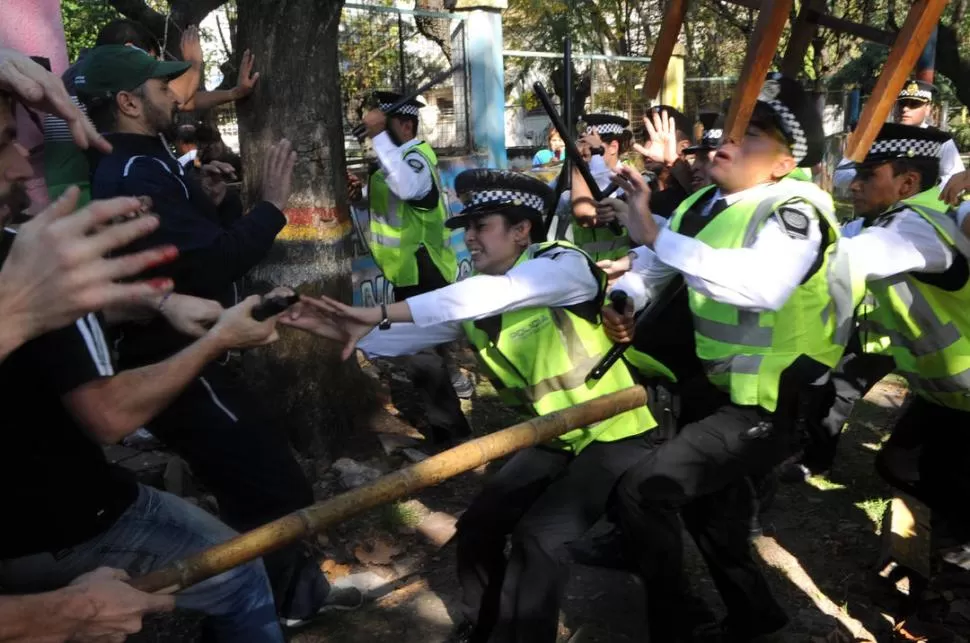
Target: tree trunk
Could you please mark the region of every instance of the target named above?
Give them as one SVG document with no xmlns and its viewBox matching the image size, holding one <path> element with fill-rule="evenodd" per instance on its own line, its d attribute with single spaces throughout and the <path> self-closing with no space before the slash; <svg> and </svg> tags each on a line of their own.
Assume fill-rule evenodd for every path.
<svg viewBox="0 0 970 643">
<path fill-rule="evenodd" d="M 351 296 L 350 225 L 345 182 L 345 165 L 338 60 L 338 28 L 343 0 L 292 0 L 282 3 L 271 0 L 238 0 L 238 50 L 251 49 L 259 63 L 260 81 L 253 95 L 238 105 L 242 157 L 249 204 L 258 200 L 262 160 L 269 145 L 284 137 L 290 140 L 299 156 L 294 175 L 294 190 L 285 212 L 288 222 L 266 260 L 251 275 L 257 287 L 272 284 L 293 287 L 305 294 L 323 293 L 349 302 Z M 247 378 L 273 412 L 272 421 L 286 427 L 298 450 L 319 457 L 327 452 L 336 437 L 347 435 L 364 409 L 375 409 L 372 393 L 354 360 L 341 365 L 334 343 L 288 329 L 281 329 L 282 340 L 271 348 L 247 354 Z"/>
<path fill-rule="evenodd" d="M 956 30 L 959 25 L 955 24 L 951 26 L 940 24 L 938 34 L 936 57 L 936 71 L 952 81 L 957 96 L 964 105 L 970 105 L 970 85 L 966 81 L 970 72 L 970 62 L 961 58 L 960 43 Z"/>
</svg>

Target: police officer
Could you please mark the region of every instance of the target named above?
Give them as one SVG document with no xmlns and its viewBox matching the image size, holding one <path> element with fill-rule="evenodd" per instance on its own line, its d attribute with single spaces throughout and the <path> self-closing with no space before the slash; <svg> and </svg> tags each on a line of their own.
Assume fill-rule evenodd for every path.
<svg viewBox="0 0 970 643">
<path fill-rule="evenodd" d="M 716 112 L 705 112 L 700 115 L 699 119 L 704 128 L 699 143 L 685 148 L 684 155 L 692 158 L 691 169 L 691 192 L 696 191 L 711 184 L 710 169 L 714 156 L 723 136 L 723 116 Z"/>
<path fill-rule="evenodd" d="M 966 428 L 970 413 L 970 272 L 967 259 L 970 243 L 960 232 L 939 195 L 940 156 L 950 138 L 946 133 L 931 128 L 886 124 L 857 170 L 851 188 L 855 213 L 864 218 L 865 226 L 858 235 L 840 241 L 838 253 L 847 256 L 853 276 L 864 280 L 878 303 L 869 321 L 875 331 L 890 338 L 890 354 L 915 395 L 877 457 L 876 469 L 891 485 L 921 500 L 947 522 L 954 535 L 965 542 L 970 539 L 970 521 L 965 510 L 970 493 L 967 459 L 970 443 Z"/>
<path fill-rule="evenodd" d="M 573 214 L 570 233 L 572 241 L 595 260 L 613 260 L 625 256 L 630 249 L 630 242 L 625 230 L 616 226 L 610 227 L 606 221 L 599 220 L 588 189 L 578 174 L 574 174 L 570 200 L 572 204 Z M 579 145 L 588 147 L 591 154 L 589 169 L 601 190 L 609 186 L 611 174 L 622 165 L 621 156 L 628 151 L 632 140 L 632 133 L 629 129 L 629 120 L 621 116 L 606 114 L 588 114 L 583 117 L 586 128 Z M 621 191 L 614 196 L 622 196 Z"/>
<path fill-rule="evenodd" d="M 830 297 L 847 280 L 841 267 L 833 264 L 832 253 L 838 230 L 830 197 L 811 183 L 786 177 L 798 166 L 810 167 L 821 159 L 823 140 L 822 121 L 802 88 L 793 80 L 773 73 L 762 88 L 750 125 L 741 140 L 728 140 L 717 150 L 710 173 L 714 184 L 693 194 L 675 211 L 668 228 L 659 228 L 649 214 L 647 190 L 636 174 L 623 171 L 620 181 L 639 216 L 629 216 L 631 237 L 645 242 L 632 269 L 615 287 L 630 293 L 639 309 L 666 283 L 681 274 L 686 282 L 698 356 L 704 365 L 708 387 L 683 404 L 680 433 L 655 449 L 625 475 L 617 490 L 622 526 L 645 583 L 651 640 L 676 641 L 691 635 L 684 610 L 686 593 L 679 512 L 697 542 L 729 613 L 723 627 L 729 640 L 743 641 L 781 629 L 788 621 L 749 552 L 748 539 L 752 501 L 748 476 L 765 473 L 790 454 L 802 392 L 823 379 L 842 354 L 841 335 L 851 319 L 852 299 Z"/>
<path fill-rule="evenodd" d="M 909 80 L 900 92 L 896 101 L 896 122 L 905 125 L 928 128 L 934 101 L 939 92 L 932 83 L 920 80 Z M 955 143 L 952 138 L 943 144 L 939 158 L 939 184 L 945 186 L 951 177 L 966 170 Z M 850 186 L 853 179 L 853 163 L 844 159 L 839 165 L 833 178 L 835 186 L 843 188 Z"/>
<path fill-rule="evenodd" d="M 332 301 L 309 301 L 291 324 L 346 343 L 344 358 L 349 357 L 356 341 L 366 353 L 403 354 L 466 336 L 478 353 L 480 363 L 504 399 L 538 415 L 553 412 L 632 385 L 635 380 L 629 367 L 621 360 L 601 379 L 587 384 L 586 375 L 612 345 L 600 325 L 600 310 L 606 287 L 605 277 L 586 254 L 567 242 L 542 242 L 542 217 L 552 193 L 549 187 L 530 176 L 503 171 L 469 170 L 457 176 L 455 186 L 465 206 L 460 216 L 449 219 L 448 226 L 463 228 L 477 275 L 458 283 L 387 306 L 354 309 Z M 566 578 L 565 545 L 578 538 L 603 514 L 616 479 L 648 450 L 648 437 L 656 432 L 658 409 L 639 408 L 587 427 L 576 429 L 549 443 L 519 452 L 491 478 L 458 522 L 458 570 L 463 592 L 463 611 L 468 622 L 459 628 L 454 640 L 549 643 L 556 641 L 559 607 Z M 658 382 L 670 375 L 668 370 L 653 359 L 653 374 Z M 652 360 L 643 354 L 639 366 L 644 371 Z M 503 554 L 508 536 L 512 537 L 510 556 Z"/>
<path fill-rule="evenodd" d="M 437 155 L 428 143 L 418 138 L 419 111 L 425 104 L 416 99 L 388 112 L 403 97 L 393 92 L 379 91 L 375 93 L 379 107 L 364 113 L 363 120 L 379 163 L 369 177 L 368 194 L 370 213 L 370 249 L 375 261 L 387 280 L 394 285 L 395 299 L 400 300 L 444 286 L 455 281 L 458 269 L 457 256 L 450 244 L 450 235 L 444 224 L 448 213 L 439 175 Z M 470 397 L 472 386 L 450 361 L 443 349 L 439 356 L 427 354 L 410 359 L 407 364 L 411 379 L 423 401 L 427 421 L 436 440 L 441 441 L 467 436 L 470 430 L 459 403 L 454 386 L 460 389 L 464 397 Z M 351 198 L 359 196 L 351 190 Z"/>
</svg>

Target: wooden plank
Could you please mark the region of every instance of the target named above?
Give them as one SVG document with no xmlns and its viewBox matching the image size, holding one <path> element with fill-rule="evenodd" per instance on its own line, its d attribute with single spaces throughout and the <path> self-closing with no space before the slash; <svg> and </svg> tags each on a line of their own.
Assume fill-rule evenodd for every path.
<svg viewBox="0 0 970 643">
<path fill-rule="evenodd" d="M 946 5 L 948 0 L 916 0 L 912 6 L 904 24 L 897 37 L 870 99 L 863 109 L 857 128 L 848 138 L 845 157 L 859 163 L 865 156 L 890 113 L 897 96 L 910 76 Z"/>
<path fill-rule="evenodd" d="M 688 4 L 688 0 L 670 0 L 649 64 L 644 84 L 643 96 L 644 100 L 644 110 L 648 109 L 657 98 L 663 85 L 668 65 L 685 19 Z"/>
<path fill-rule="evenodd" d="M 779 42 L 793 4 L 794 0 L 762 0 L 760 14 L 750 41 L 740 78 L 731 103 L 725 126 L 726 140 L 741 142 Z"/>
<path fill-rule="evenodd" d="M 796 20 L 791 29 L 791 35 L 780 70 L 782 74 L 796 79 L 804 69 L 804 62 L 808 49 L 818 30 L 818 19 L 825 10 L 825 0 L 807 0 L 803 4 Z"/>
</svg>

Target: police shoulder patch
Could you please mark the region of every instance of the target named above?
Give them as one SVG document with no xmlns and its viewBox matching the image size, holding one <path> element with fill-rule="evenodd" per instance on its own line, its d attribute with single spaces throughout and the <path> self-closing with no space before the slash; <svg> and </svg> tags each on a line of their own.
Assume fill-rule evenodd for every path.
<svg viewBox="0 0 970 643">
<path fill-rule="evenodd" d="M 419 173 L 423 171 L 425 167 L 424 163 L 420 160 L 416 158 L 410 158 L 406 160 L 408 164 L 412 169 L 415 173 Z"/>
<path fill-rule="evenodd" d="M 804 213 L 796 209 L 784 208 L 779 211 L 779 218 L 786 233 L 791 237 L 799 239 L 807 239 L 809 231 L 809 217 Z"/>
</svg>

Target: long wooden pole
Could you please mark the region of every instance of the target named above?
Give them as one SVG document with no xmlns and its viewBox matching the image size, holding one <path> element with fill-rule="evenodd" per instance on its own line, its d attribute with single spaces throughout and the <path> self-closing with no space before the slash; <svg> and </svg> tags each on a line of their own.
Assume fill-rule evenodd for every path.
<svg viewBox="0 0 970 643">
<path fill-rule="evenodd" d="M 904 24 L 897 37 L 871 96 L 861 114 L 858 127 L 848 139 L 845 157 L 856 162 L 862 161 L 889 115 L 899 93 L 912 72 L 947 4 L 947 0 L 916 0 L 912 6 Z"/>
<path fill-rule="evenodd" d="M 663 85 L 668 65 L 684 22 L 688 5 L 687 0 L 671 0 L 668 5 L 654 49 L 651 55 L 643 90 L 644 111 L 645 113 L 656 99 Z"/>
<path fill-rule="evenodd" d="M 537 417 L 465 443 L 357 488 L 283 517 L 170 566 L 133 580 L 131 585 L 145 592 L 173 593 L 255 559 L 289 544 L 324 530 L 350 517 L 382 504 L 408 495 L 522 449 L 548 441 L 574 429 L 595 423 L 647 404 L 647 394 L 644 388 L 635 386 L 550 414 Z"/>
<path fill-rule="evenodd" d="M 726 119 L 725 130 L 726 140 L 741 141 L 743 137 L 777 48 L 785 25 L 788 19 L 794 0 L 762 0 L 758 20 L 749 44 L 739 81 Z"/>
</svg>

